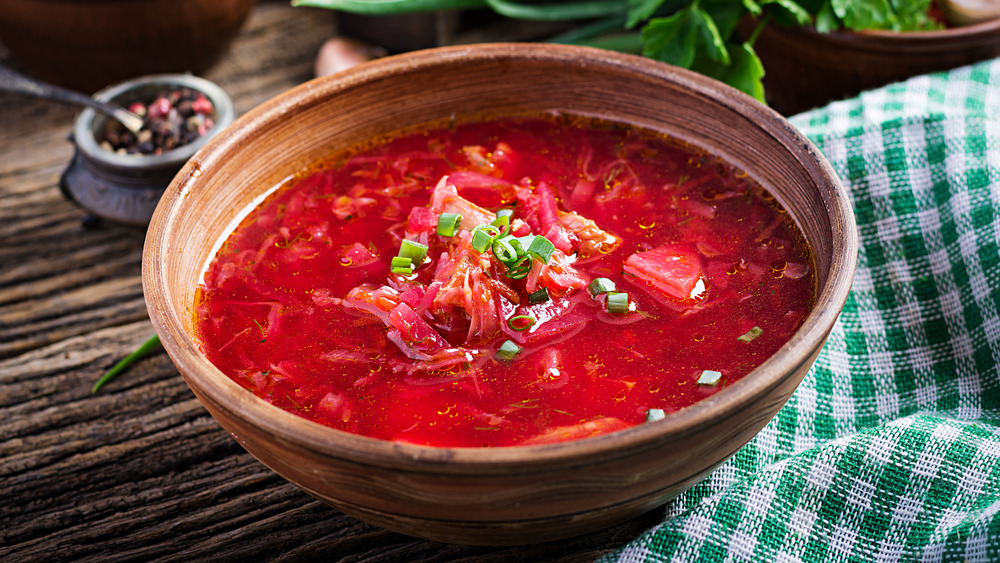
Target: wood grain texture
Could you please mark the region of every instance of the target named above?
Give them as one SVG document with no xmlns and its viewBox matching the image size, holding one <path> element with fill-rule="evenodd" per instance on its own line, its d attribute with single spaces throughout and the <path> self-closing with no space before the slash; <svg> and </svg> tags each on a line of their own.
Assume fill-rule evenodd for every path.
<svg viewBox="0 0 1000 563">
<path fill-rule="evenodd" d="M 204 411 L 163 351 L 153 352 L 95 396 L 88 389 L 101 374 L 152 334 L 139 283 L 143 230 L 105 224 L 91 230 L 82 227 L 83 212 L 60 196 L 57 179 L 73 153 L 67 139 L 75 109 L 0 94 L 0 500 L 0 561 L 307 561 L 384 562 L 411 561 L 588 561 L 631 539 L 662 518 L 656 511 L 624 524 L 585 537 L 521 548 L 480 548 L 421 541 L 357 521 L 315 500 L 253 459 Z M 228 90 L 240 113 L 309 78 L 316 49 L 333 34 L 336 25 L 330 12 L 291 7 L 283 0 L 260 3 L 222 63 L 205 75 Z"/>
</svg>

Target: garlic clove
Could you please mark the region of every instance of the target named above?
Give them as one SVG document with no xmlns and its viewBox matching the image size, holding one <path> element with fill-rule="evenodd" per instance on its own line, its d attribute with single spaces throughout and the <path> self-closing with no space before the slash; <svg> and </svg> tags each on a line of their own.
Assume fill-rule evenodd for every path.
<svg viewBox="0 0 1000 563">
<path fill-rule="evenodd" d="M 948 23 L 954 26 L 966 26 L 994 19 L 1000 18 L 1000 0 L 938 0 L 938 4 Z"/>
</svg>

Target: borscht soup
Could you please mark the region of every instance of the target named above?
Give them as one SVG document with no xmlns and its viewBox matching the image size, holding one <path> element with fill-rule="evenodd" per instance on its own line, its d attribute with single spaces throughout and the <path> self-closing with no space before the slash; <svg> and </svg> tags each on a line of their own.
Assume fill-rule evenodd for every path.
<svg viewBox="0 0 1000 563">
<path fill-rule="evenodd" d="M 449 122 L 392 135 L 343 151 L 276 189 L 245 215 L 207 265 L 194 305 L 196 339 L 209 360 L 237 383 L 269 403 L 326 426 L 378 439 L 429 446 L 480 447 L 531 445 L 583 438 L 655 421 L 707 397 L 747 375 L 785 344 L 811 311 L 816 289 L 814 266 L 802 234 L 778 202 L 748 176 L 719 159 L 661 134 L 588 118 L 554 115 Z"/>
</svg>

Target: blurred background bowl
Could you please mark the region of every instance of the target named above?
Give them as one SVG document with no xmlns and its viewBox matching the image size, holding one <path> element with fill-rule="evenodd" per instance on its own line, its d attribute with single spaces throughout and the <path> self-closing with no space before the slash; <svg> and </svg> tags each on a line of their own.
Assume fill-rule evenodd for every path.
<svg viewBox="0 0 1000 563">
<path fill-rule="evenodd" d="M 41 80 L 89 93 L 113 83 L 143 75 L 158 73 L 203 73 L 221 57 L 249 14 L 257 0 L 4 0 L 0 15 L 0 40 L 21 70 Z"/>
<path fill-rule="evenodd" d="M 523 44 L 485 44 L 441 48 L 385 58 L 304 84 L 257 107 L 216 136 L 184 166 L 162 198 L 148 230 L 143 260 L 143 285 L 150 318 L 166 350 L 193 391 L 220 424 L 257 459 L 310 494 L 354 517 L 401 533 L 446 542 L 488 545 L 526 544 L 574 536 L 615 524 L 653 509 L 696 483 L 750 440 L 773 417 L 801 381 L 821 349 L 847 297 L 855 267 L 857 244 L 854 218 L 843 187 L 822 155 L 780 115 L 733 89 L 702 76 L 639 57 L 581 47 Z M 451 116 L 463 118 L 553 111 L 594 116 L 666 133 L 719 156 L 750 174 L 773 194 L 800 225 L 815 256 L 818 284 L 816 306 L 787 345 L 748 376 L 705 400 L 659 421 L 601 436 L 556 444 L 505 448 L 433 448 L 376 440 L 324 427 L 266 403 L 216 369 L 201 352 L 194 335 L 192 309 L 202 271 L 239 216 L 263 194 L 338 150 L 389 132 Z"/>
<path fill-rule="evenodd" d="M 844 31 L 820 33 L 811 28 L 787 27 L 771 24 L 764 28 L 754 46 L 766 70 L 764 81 L 768 102 L 780 112 L 789 115 L 853 96 L 863 91 L 931 72 L 947 70 L 1000 56 L 1000 18 L 976 24 L 934 31 L 916 32 L 869 31 L 859 32 Z M 753 22 L 744 22 L 742 28 L 745 38 L 752 32 Z"/>
</svg>

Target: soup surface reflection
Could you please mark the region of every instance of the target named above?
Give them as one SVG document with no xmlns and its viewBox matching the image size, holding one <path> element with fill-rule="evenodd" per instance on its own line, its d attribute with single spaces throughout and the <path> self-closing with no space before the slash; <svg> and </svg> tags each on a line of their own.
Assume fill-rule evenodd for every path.
<svg viewBox="0 0 1000 563">
<path fill-rule="evenodd" d="M 743 174 L 715 158 L 658 135 L 603 122 L 562 116 L 550 118 L 512 118 L 455 124 L 380 140 L 339 155 L 273 193 L 240 223 L 209 264 L 194 305 L 199 342 L 210 360 L 239 384 L 270 403 L 324 425 L 375 438 L 423 445 L 473 447 L 526 445 L 582 438 L 655 420 L 699 401 L 746 375 L 780 348 L 800 325 L 812 306 L 815 289 L 812 261 L 798 228 L 768 193 Z"/>
</svg>

